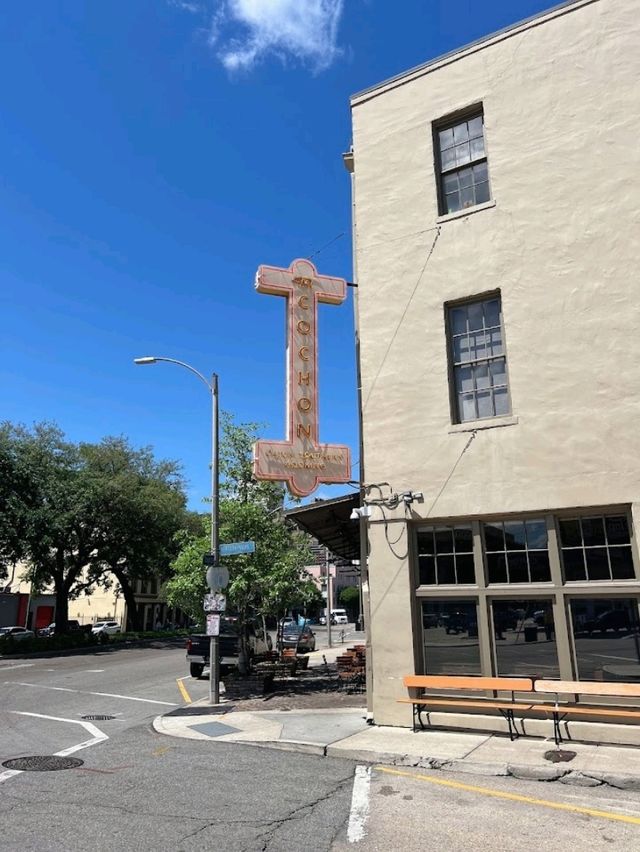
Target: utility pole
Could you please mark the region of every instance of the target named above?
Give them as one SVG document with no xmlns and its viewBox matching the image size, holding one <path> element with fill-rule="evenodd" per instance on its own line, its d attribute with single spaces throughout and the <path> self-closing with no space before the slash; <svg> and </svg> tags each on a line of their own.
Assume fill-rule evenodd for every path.
<svg viewBox="0 0 640 852">
<path fill-rule="evenodd" d="M 213 372 L 211 382 L 212 406 L 212 437 L 211 468 L 211 552 L 213 556 L 215 568 L 219 563 L 219 428 L 218 405 L 218 375 Z M 218 704 L 220 695 L 219 648 L 219 636 L 210 636 L 209 659 L 210 663 L 209 704 Z M 212 593 L 219 590 L 211 588 Z"/>
<path fill-rule="evenodd" d="M 329 552 L 327 548 L 325 548 L 325 562 L 327 586 L 327 606 L 326 610 L 327 628 L 327 635 L 328 647 L 332 648 L 331 614 L 332 616 L 332 589 L 331 566 L 329 562 Z"/>
</svg>

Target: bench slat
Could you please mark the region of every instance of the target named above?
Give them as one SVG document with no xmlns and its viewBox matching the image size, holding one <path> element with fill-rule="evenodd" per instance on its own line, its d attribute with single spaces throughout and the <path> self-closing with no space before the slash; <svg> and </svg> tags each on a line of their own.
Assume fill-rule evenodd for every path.
<svg viewBox="0 0 640 852">
<path fill-rule="evenodd" d="M 497 690 L 510 691 L 532 691 L 533 687 L 532 678 L 501 677 L 450 676 L 408 675 L 403 678 L 404 686 L 408 688 L 439 689 Z"/>
<path fill-rule="evenodd" d="M 557 712 L 562 714 L 585 715 L 612 717 L 640 718 L 640 711 L 621 707 L 613 709 L 596 707 L 569 705 L 559 705 Z M 541 705 L 531 705 L 528 709 L 535 711 L 540 711 L 550 713 L 556 712 L 555 705 L 543 704 Z"/>
<path fill-rule="evenodd" d="M 627 697 L 640 697 L 640 684 L 632 683 L 625 683 L 603 682 L 547 680 L 541 679 L 534 682 L 534 690 L 539 693 L 582 694 L 589 695 Z"/>
<path fill-rule="evenodd" d="M 522 703 L 508 702 L 497 702 L 489 700 L 455 699 L 441 699 L 436 698 L 398 699 L 398 703 L 405 703 L 425 705 L 430 704 L 439 706 L 472 707 L 479 707 L 497 709 L 521 709 L 526 710 L 530 709 L 530 705 Z"/>
</svg>

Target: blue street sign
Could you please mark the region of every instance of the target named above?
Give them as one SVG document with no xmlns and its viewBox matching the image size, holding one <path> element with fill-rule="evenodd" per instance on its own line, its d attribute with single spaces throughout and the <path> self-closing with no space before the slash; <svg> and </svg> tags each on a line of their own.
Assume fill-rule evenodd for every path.
<svg viewBox="0 0 640 852">
<path fill-rule="evenodd" d="M 256 548 L 254 541 L 246 541 L 244 542 L 238 542 L 226 544 L 221 544 L 219 547 L 220 556 L 229 556 L 243 554 L 254 553 Z"/>
</svg>

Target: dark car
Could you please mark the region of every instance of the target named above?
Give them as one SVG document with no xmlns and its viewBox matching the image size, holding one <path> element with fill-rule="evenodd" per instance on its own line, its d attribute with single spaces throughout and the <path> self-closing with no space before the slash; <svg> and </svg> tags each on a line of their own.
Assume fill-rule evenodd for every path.
<svg viewBox="0 0 640 852">
<path fill-rule="evenodd" d="M 464 612 L 453 612 L 448 615 L 445 624 L 446 634 L 452 633 L 456 634 L 464 632 L 467 632 L 468 628 L 467 621 L 467 614 Z"/>
<path fill-rule="evenodd" d="M 631 624 L 629 614 L 626 610 L 617 609 L 604 612 L 592 621 L 588 622 L 585 626 L 589 634 L 593 632 L 606 632 L 607 630 L 622 631 L 627 631 L 631 629 Z"/>
<path fill-rule="evenodd" d="M 315 635 L 308 624 L 302 627 L 294 623 L 284 625 L 279 642 L 280 648 L 294 648 L 303 653 L 315 651 L 316 645 L 316 640 Z"/>
<path fill-rule="evenodd" d="M 0 639 L 10 639 L 14 641 L 19 641 L 27 639 L 34 638 L 35 634 L 32 630 L 29 630 L 21 626 L 9 626 L 5 627 L 0 627 Z"/>
</svg>

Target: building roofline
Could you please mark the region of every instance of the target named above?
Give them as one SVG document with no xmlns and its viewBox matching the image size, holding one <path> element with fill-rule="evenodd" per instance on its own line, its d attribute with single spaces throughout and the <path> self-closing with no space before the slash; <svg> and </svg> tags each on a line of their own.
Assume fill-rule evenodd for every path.
<svg viewBox="0 0 640 852">
<path fill-rule="evenodd" d="M 352 108 L 377 96 L 437 69 L 508 38 L 560 16 L 600 1 L 601 0 L 566 0 L 561 3 L 523 20 L 510 25 L 498 31 L 489 34 L 449 52 L 441 55 L 361 91 L 351 96 L 350 101 Z"/>
</svg>

